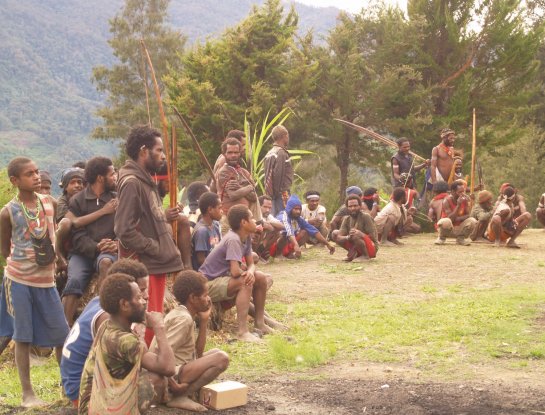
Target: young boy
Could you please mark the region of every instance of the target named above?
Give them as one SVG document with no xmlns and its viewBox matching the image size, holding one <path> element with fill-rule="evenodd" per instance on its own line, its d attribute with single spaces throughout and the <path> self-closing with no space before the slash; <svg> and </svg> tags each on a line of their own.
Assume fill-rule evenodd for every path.
<svg viewBox="0 0 545 415">
<path fill-rule="evenodd" d="M 37 194 L 41 187 L 39 170 L 32 160 L 22 157 L 17 157 L 8 164 L 8 175 L 12 184 L 18 189 L 17 195 L 0 211 L 0 244 L 1 252 L 7 262 L 0 301 L 0 336 L 12 336 L 15 343 L 15 359 L 22 388 L 22 407 L 37 407 L 45 403 L 34 394 L 30 379 L 30 365 L 29 358 L 31 345 L 46 347 L 55 347 L 57 360 L 60 361 L 62 346 L 68 333 L 68 327 L 54 280 L 55 256 L 52 246 L 55 240 L 54 218 L 55 206 L 51 196 Z M 1 320 L 10 319 L 10 315 L 13 320 L 11 331 Z M 39 244 L 43 249 L 35 247 Z"/>
</svg>

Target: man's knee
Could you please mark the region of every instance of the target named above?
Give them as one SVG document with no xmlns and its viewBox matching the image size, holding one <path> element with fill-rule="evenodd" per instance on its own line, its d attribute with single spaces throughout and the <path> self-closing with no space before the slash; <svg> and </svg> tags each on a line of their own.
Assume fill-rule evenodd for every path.
<svg viewBox="0 0 545 415">
<path fill-rule="evenodd" d="M 229 357 L 227 353 L 223 351 L 220 350 L 213 354 L 214 358 L 214 366 L 218 367 L 221 371 L 225 371 L 228 368 L 229 364 Z"/>
<path fill-rule="evenodd" d="M 112 259 L 108 258 L 104 258 L 99 262 L 98 267 L 98 269 L 99 273 L 103 274 L 104 273 L 111 267 L 113 263 Z"/>
</svg>

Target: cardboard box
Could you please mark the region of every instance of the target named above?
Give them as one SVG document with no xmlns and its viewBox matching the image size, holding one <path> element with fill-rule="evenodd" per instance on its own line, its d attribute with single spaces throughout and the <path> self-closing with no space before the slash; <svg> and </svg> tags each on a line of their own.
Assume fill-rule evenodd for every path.
<svg viewBox="0 0 545 415">
<path fill-rule="evenodd" d="M 219 410 L 241 406 L 247 404 L 247 399 L 248 387 L 241 383 L 234 381 L 227 381 L 219 383 L 209 384 L 201 388 L 199 398 L 200 403 L 205 406 L 212 409 Z"/>
</svg>

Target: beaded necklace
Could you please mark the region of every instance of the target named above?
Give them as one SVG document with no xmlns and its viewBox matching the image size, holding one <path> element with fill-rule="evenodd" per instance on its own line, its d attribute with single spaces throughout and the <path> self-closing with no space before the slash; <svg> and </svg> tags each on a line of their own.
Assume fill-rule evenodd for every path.
<svg viewBox="0 0 545 415">
<path fill-rule="evenodd" d="M 36 212 L 34 216 L 32 213 L 20 199 L 19 200 L 19 195 L 16 196 L 16 201 L 21 205 L 23 213 L 27 220 L 28 221 L 35 221 L 39 229 L 40 225 L 40 221 L 39 217 L 41 209 L 41 204 L 38 196 L 34 194 L 36 197 Z"/>
</svg>

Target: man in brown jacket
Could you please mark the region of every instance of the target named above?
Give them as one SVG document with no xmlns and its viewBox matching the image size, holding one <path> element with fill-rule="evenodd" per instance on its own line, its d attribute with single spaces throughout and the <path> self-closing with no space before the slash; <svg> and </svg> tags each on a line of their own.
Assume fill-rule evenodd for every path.
<svg viewBox="0 0 545 415">
<path fill-rule="evenodd" d="M 180 208 L 171 208 L 164 211 L 157 187 L 152 176 L 166 161 L 160 132 L 146 126 L 137 126 L 130 131 L 126 144 L 126 152 L 129 158 L 119 172 L 118 187 L 118 196 L 119 202 L 115 218 L 115 231 L 120 243 L 120 256 L 137 259 L 146 266 L 150 274 L 148 311 L 162 311 L 167 274 L 177 272 L 183 269 L 180 253 L 174 242 L 170 222 L 176 220 L 180 212 Z M 153 332 L 147 329 L 145 338 L 148 347 L 153 337 Z"/>
<path fill-rule="evenodd" d="M 273 128 L 271 135 L 274 141 L 273 147 L 266 155 L 264 161 L 265 185 L 265 194 L 271 197 L 273 202 L 272 215 L 276 216 L 285 208 L 285 204 L 289 197 L 294 173 L 289 154 L 287 150 L 289 143 L 289 132 L 283 125 L 278 125 Z"/>
</svg>

